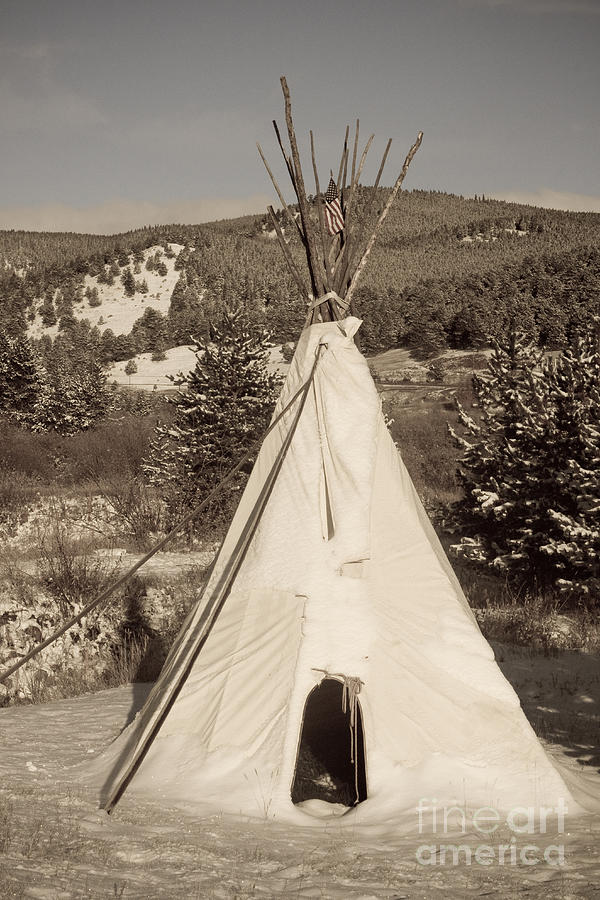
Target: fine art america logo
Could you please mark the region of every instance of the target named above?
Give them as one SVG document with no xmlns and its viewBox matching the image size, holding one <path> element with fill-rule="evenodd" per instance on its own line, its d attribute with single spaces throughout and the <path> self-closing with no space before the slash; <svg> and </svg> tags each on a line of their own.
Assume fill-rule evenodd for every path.
<svg viewBox="0 0 600 900">
<path fill-rule="evenodd" d="M 558 843 L 541 845 L 526 841 L 524 837 L 518 842 L 518 836 L 533 835 L 558 834 L 564 834 L 567 806 L 561 798 L 555 807 L 515 807 L 508 811 L 501 812 L 490 806 L 472 810 L 457 806 L 439 807 L 435 798 L 422 798 L 417 805 L 419 835 L 431 835 L 434 841 L 421 844 L 416 850 L 416 858 L 421 865 L 436 866 L 466 864 L 514 866 L 518 865 L 533 866 L 541 862 L 558 867 L 564 865 L 564 843 Z M 440 836 L 458 833 L 471 837 L 469 843 L 439 842 Z"/>
</svg>

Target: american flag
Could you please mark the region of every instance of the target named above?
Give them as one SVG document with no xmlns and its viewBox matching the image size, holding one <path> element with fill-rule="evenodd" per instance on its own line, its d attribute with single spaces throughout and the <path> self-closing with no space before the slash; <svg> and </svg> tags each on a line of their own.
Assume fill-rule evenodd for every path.
<svg viewBox="0 0 600 900">
<path fill-rule="evenodd" d="M 324 197 L 324 208 L 325 220 L 328 233 L 333 236 L 343 230 L 344 226 L 344 219 L 337 188 L 333 178 L 330 178 L 329 185 Z"/>
</svg>

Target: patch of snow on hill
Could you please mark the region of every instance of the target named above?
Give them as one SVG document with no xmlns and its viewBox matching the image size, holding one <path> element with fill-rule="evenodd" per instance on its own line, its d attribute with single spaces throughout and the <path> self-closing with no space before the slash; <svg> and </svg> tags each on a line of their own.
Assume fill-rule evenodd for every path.
<svg viewBox="0 0 600 900">
<path fill-rule="evenodd" d="M 115 335 L 129 334 L 135 321 L 143 315 L 146 309 L 152 308 L 167 316 L 173 290 L 179 278 L 179 271 L 175 269 L 175 261 L 184 246 L 172 242 L 170 246 L 175 255 L 172 259 L 163 254 L 161 260 L 167 268 L 167 275 L 161 276 L 155 271 L 148 271 L 145 267 L 146 261 L 158 251 L 163 251 L 163 247 L 154 246 L 144 250 L 144 261 L 140 264 L 141 272 L 133 275 L 136 281 L 146 281 L 149 290 L 146 294 L 137 293 L 132 297 L 127 297 L 120 276 L 116 276 L 113 285 L 99 284 L 96 276 L 85 275 L 83 289 L 97 289 L 100 306 L 90 306 L 86 298 L 73 306 L 73 316 L 78 319 L 87 319 L 92 326 L 96 326 L 102 331 L 110 328 Z M 44 328 L 40 314 L 41 301 L 38 308 L 35 320 L 28 329 L 29 337 L 38 338 L 45 334 L 54 338 L 58 332 L 58 325 Z M 133 272 L 134 264 L 133 257 L 129 256 L 129 266 Z M 121 274 L 128 268 L 122 267 Z"/>
<path fill-rule="evenodd" d="M 180 372 L 187 374 L 196 366 L 196 356 L 191 346 L 187 345 L 182 345 L 165 351 L 166 359 L 158 361 L 152 360 L 152 352 L 141 353 L 133 357 L 137 367 L 137 372 L 129 377 L 125 372 L 128 361 L 115 362 L 108 370 L 109 380 L 128 387 L 144 390 L 166 390 L 174 388 L 169 376 L 177 376 Z M 270 373 L 278 373 L 283 376 L 288 373 L 289 365 L 283 358 L 280 345 L 270 348 L 267 366 Z"/>
<path fill-rule="evenodd" d="M 158 361 L 152 360 L 152 351 L 136 355 L 133 359 L 137 367 L 137 372 L 129 376 L 125 372 L 128 361 L 115 362 L 108 370 L 109 380 L 121 385 L 144 390 L 162 390 L 174 388 L 168 376 L 175 376 L 180 372 L 187 373 L 193 369 L 196 363 L 196 356 L 191 346 L 182 345 L 165 351 L 166 359 Z"/>
</svg>

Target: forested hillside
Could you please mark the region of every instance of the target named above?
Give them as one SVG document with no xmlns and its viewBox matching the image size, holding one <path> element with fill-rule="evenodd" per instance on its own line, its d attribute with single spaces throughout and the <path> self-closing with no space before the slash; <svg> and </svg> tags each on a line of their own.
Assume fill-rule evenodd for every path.
<svg viewBox="0 0 600 900">
<path fill-rule="evenodd" d="M 34 335 L 33 324 L 43 323 L 34 336 L 45 334 L 42 350 L 51 354 L 48 335 L 64 344 L 85 345 L 105 363 L 146 350 L 161 350 L 209 333 L 211 323 L 219 324 L 224 306 L 243 305 L 250 319 L 268 327 L 277 342 L 295 338 L 303 319 L 303 304 L 264 216 L 251 216 L 198 226 L 176 225 L 147 228 L 112 236 L 0 231 L 0 329 L 10 336 Z M 372 352 L 402 343 L 433 350 L 447 346 L 462 347 L 477 346 L 515 321 L 535 336 L 542 346 L 559 347 L 580 322 L 600 311 L 600 214 L 569 213 L 433 192 L 415 191 L 399 195 L 370 259 L 355 299 L 357 312 L 364 318 L 363 348 Z M 86 317 L 86 308 L 95 306 L 106 285 L 114 285 L 123 305 L 143 298 L 144 314 L 120 336 L 99 315 Z M 160 307 L 144 276 L 167 264 L 179 274 L 174 278 L 168 305 Z M 363 188 L 358 199 L 366 224 L 379 213 L 388 191 Z M 291 250 L 302 266 L 302 250 L 296 236 L 288 229 Z"/>
</svg>

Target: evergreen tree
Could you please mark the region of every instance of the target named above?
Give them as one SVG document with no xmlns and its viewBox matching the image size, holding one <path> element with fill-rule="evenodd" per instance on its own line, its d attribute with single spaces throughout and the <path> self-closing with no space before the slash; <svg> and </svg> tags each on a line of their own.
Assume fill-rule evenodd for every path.
<svg viewBox="0 0 600 900">
<path fill-rule="evenodd" d="M 162 342 L 158 341 L 152 352 L 151 360 L 156 362 L 165 360 L 167 358 L 165 348 Z"/>
<path fill-rule="evenodd" d="M 130 267 L 127 267 L 121 276 L 121 280 L 125 290 L 125 295 L 132 298 L 135 294 L 136 288 L 136 284 L 135 279 Z"/>
<path fill-rule="evenodd" d="M 97 287 L 92 287 L 88 286 L 85 291 L 85 296 L 88 301 L 89 307 L 98 307 L 103 302 L 99 296 L 99 292 Z"/>
<path fill-rule="evenodd" d="M 597 603 L 600 593 L 600 330 L 596 322 L 596 328 L 577 338 L 573 346 L 561 355 L 555 366 L 549 365 L 547 371 L 552 404 L 552 415 L 548 418 L 545 433 L 542 437 L 542 448 L 546 451 L 543 459 L 548 488 L 554 494 L 548 511 L 553 527 L 549 529 L 548 538 L 540 548 L 547 558 L 549 567 L 557 574 L 557 585 L 564 591 L 589 597 L 595 594 Z"/>
<path fill-rule="evenodd" d="M 128 376 L 129 380 L 129 383 L 131 383 L 131 376 L 137 373 L 138 370 L 136 361 L 133 359 L 128 360 L 124 369 L 124 374 Z"/>
<path fill-rule="evenodd" d="M 169 320 L 159 311 L 152 307 L 148 307 L 142 316 L 134 322 L 131 330 L 130 337 L 138 352 L 146 352 L 155 349 L 156 345 L 167 346 L 169 342 Z"/>
<path fill-rule="evenodd" d="M 460 556 L 482 563 L 530 585 L 561 589 L 583 597 L 600 586 L 600 358 L 594 336 L 581 338 L 555 362 L 545 361 L 531 343 L 513 332 L 506 343 L 496 345 L 487 371 L 473 380 L 480 413 L 479 421 L 460 410 L 467 437 L 454 436 L 464 450 L 459 472 L 464 488 L 464 499 L 455 505 L 447 524 L 461 539 L 452 549 Z"/>
<path fill-rule="evenodd" d="M 73 315 L 73 304 L 75 295 L 71 285 L 67 284 L 62 287 L 64 289 L 56 291 L 55 303 L 57 315 L 59 318 L 68 317 Z"/>
<path fill-rule="evenodd" d="M 71 371 L 67 361 L 62 366 L 59 359 L 53 372 L 49 373 L 42 386 L 32 417 L 32 428 L 36 431 L 55 431 L 62 434 L 71 434 L 88 429 L 98 422 L 105 414 L 110 406 L 111 394 L 107 384 L 107 377 L 98 363 L 91 361 L 85 366 L 79 366 Z"/>
<path fill-rule="evenodd" d="M 107 328 L 102 331 L 100 339 L 99 350 L 99 359 L 104 366 L 115 360 L 114 352 L 115 350 L 115 335 L 111 328 Z"/>
<path fill-rule="evenodd" d="M 7 414 L 19 422 L 28 423 L 42 387 L 43 374 L 29 342 L 22 338 L 10 338 L 0 330 L 0 414 Z"/>
<path fill-rule="evenodd" d="M 198 341 L 195 349 L 197 360 L 195 368 L 187 375 L 180 374 L 174 381 L 180 391 L 169 401 L 173 404 L 175 416 L 173 423 L 158 426 L 150 457 L 145 469 L 153 484 L 158 485 L 174 517 L 194 505 L 220 481 L 266 430 L 276 397 L 280 379 L 268 372 L 266 365 L 268 344 L 266 332 L 252 329 L 239 311 L 226 313 L 222 329 L 213 329 L 213 341 Z M 214 523 L 227 521 L 231 513 L 231 508 L 247 478 L 248 472 L 240 472 L 227 497 L 219 496 L 205 517 Z"/>
<path fill-rule="evenodd" d="M 46 293 L 40 311 L 42 323 L 45 328 L 53 326 L 57 322 L 57 318 L 53 300 L 51 294 Z"/>
<path fill-rule="evenodd" d="M 115 361 L 119 361 L 128 359 L 137 352 L 137 350 L 129 335 L 122 335 L 113 336 L 110 342 L 110 346 L 112 353 L 112 359 Z"/>
</svg>

